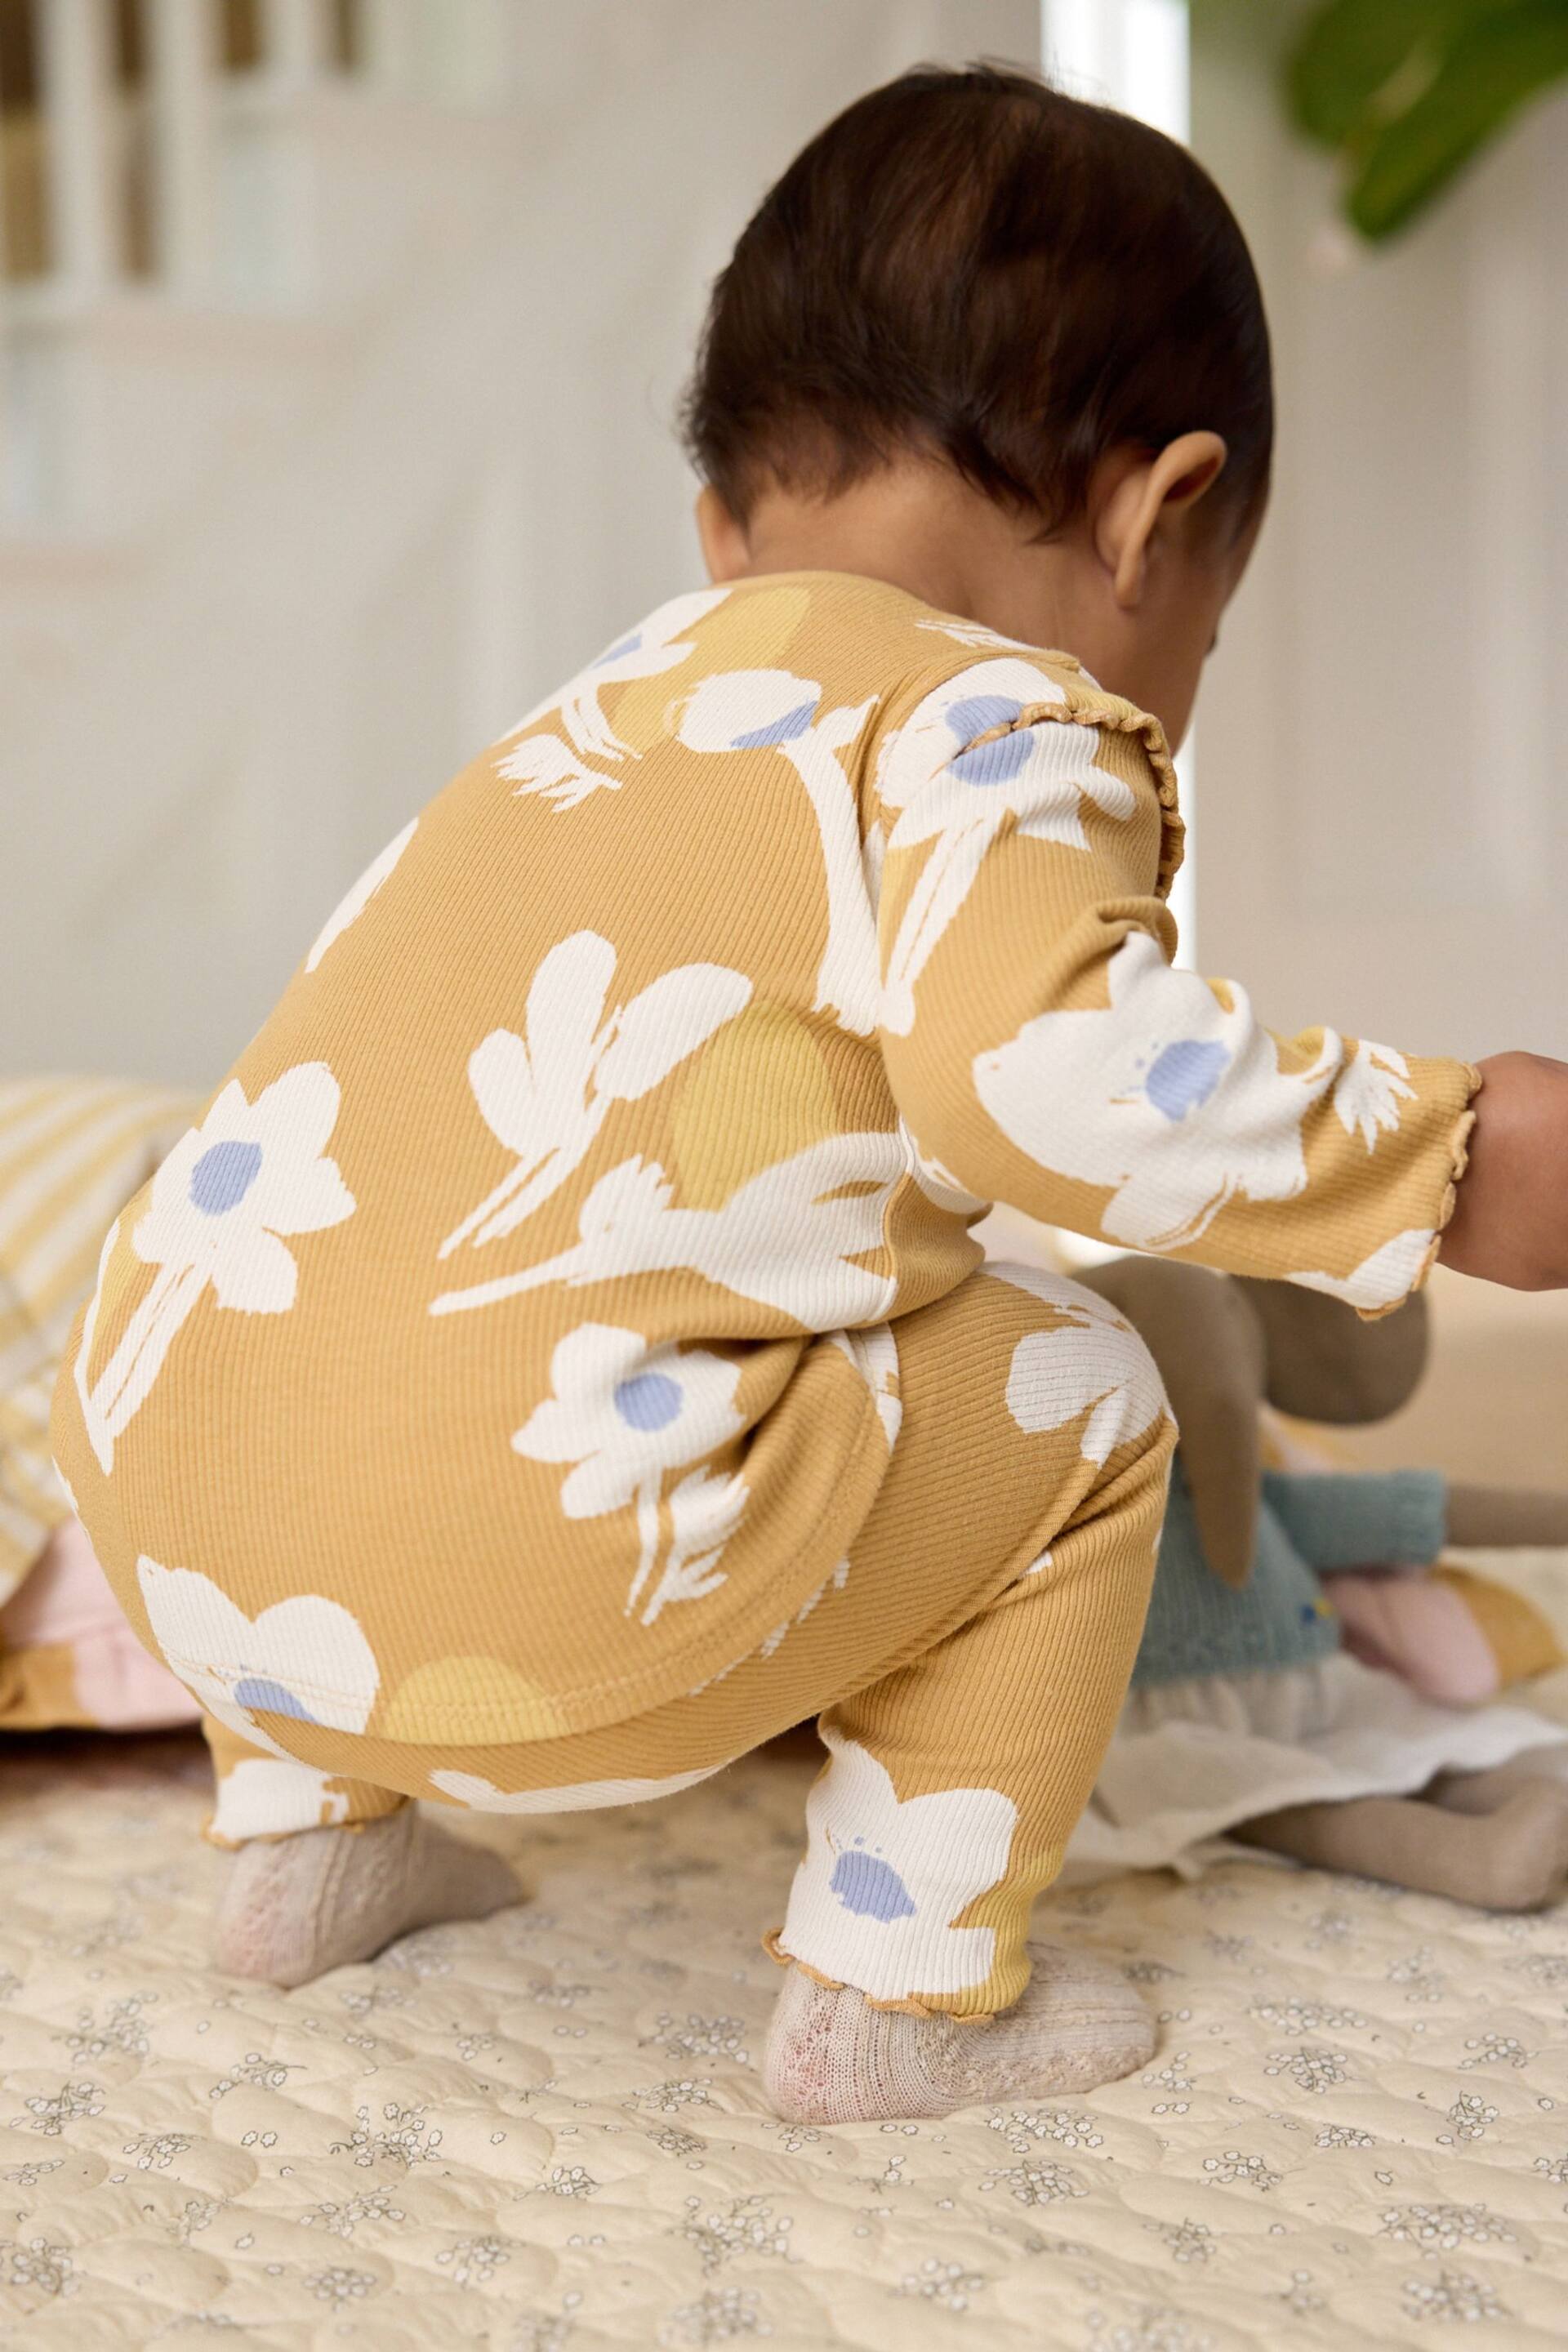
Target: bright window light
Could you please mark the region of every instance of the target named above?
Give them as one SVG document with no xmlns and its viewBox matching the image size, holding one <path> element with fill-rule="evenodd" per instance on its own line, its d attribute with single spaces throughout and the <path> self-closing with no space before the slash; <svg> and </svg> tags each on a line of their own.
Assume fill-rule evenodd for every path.
<svg viewBox="0 0 1568 2352">
<path fill-rule="evenodd" d="M 1190 135 L 1190 37 L 1188 0 L 1042 0 L 1042 58 L 1045 70 L 1059 86 L 1076 95 L 1114 105 L 1184 142 Z M 1171 902 L 1180 933 L 1179 962 L 1193 965 L 1195 920 L 1194 765 L 1191 736 L 1178 761 L 1183 806 L 1188 827 L 1186 860 L 1173 889 Z"/>
<path fill-rule="evenodd" d="M 1042 0 L 1042 59 L 1044 69 L 1058 86 L 1079 96 L 1116 106 L 1184 142 L 1190 137 L 1190 45 L 1188 0 Z M 994 1255 L 1042 1255 L 1075 1268 L 1123 1254 L 1120 1250 L 1080 1235 L 1049 1231 L 1000 1210 L 986 1223 L 998 1229 L 986 1236 Z M 1180 963 L 1194 964 L 1195 844 L 1193 742 L 1190 735 L 1177 763 L 1187 828 L 1186 859 L 1170 895 L 1180 934 Z"/>
<path fill-rule="evenodd" d="M 1074 94 L 1099 99 L 1143 119 L 1173 137 L 1185 140 L 1190 133 L 1188 0 L 1042 0 L 1042 50 L 1046 70 Z"/>
</svg>

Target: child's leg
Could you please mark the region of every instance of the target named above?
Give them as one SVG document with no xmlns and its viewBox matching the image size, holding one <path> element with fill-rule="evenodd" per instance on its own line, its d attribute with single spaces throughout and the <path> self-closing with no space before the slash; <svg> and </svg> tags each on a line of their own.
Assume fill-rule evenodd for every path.
<svg viewBox="0 0 1568 2352">
<path fill-rule="evenodd" d="M 226 1972 L 294 1987 L 331 1968 L 369 1958 L 395 1937 L 441 1920 L 480 1917 L 519 1899 L 519 1885 L 500 1856 L 449 1835 L 397 1791 L 263 1751 L 209 1717 L 203 1723 L 216 1777 L 216 1803 L 206 1833 L 213 1843 L 237 1849 L 217 1915 L 215 1957 Z"/>
<path fill-rule="evenodd" d="M 808 1847 L 774 1950 L 799 1962 L 783 1993 L 767 2058 L 771 2093 L 785 2111 L 823 2120 L 939 2113 L 990 2096 L 1085 2089 L 1141 2064 L 1153 2046 L 1148 2014 L 1123 1978 L 1092 1960 L 1025 1942 L 1033 1899 L 1057 1874 L 1115 1721 L 1141 1630 L 1164 1496 L 1171 1425 L 1160 1416 L 1110 1456 L 1071 1519 L 1030 1572 L 924 1655 L 826 1712 L 820 1727 L 833 1754 L 808 1806 Z"/>
<path fill-rule="evenodd" d="M 855 1932 L 849 1949 L 832 1937 L 800 1957 L 859 1989 L 835 1996 L 841 2021 L 867 1994 L 980 2015 L 1016 2000 L 1029 1974 L 1021 1942 L 1031 1893 L 1053 1875 L 1112 1727 L 1142 1625 L 1173 1434 L 1152 1364 L 1137 1336 L 1101 1301 L 1063 1281 L 993 1268 L 894 1327 L 902 1422 L 877 1503 L 842 1565 L 790 1625 L 698 1693 L 600 1729 L 497 1748 L 418 1746 L 279 1717 L 258 1724 L 300 1761 L 292 1779 L 267 1775 L 268 1756 L 243 1758 L 250 1783 L 219 1806 L 216 1834 L 285 1843 L 247 1851 L 247 1877 L 273 1880 L 251 1856 L 313 1845 L 325 1853 L 393 1837 L 393 1825 L 317 1829 L 386 1814 L 397 1792 L 519 1815 L 633 1800 L 683 1787 L 825 1706 L 829 1727 L 871 1756 L 911 1826 L 931 1817 L 921 1797 L 957 1797 L 967 1827 L 978 1800 L 985 1843 L 952 1882 L 917 1859 L 923 1946 L 895 1901 L 883 1923 L 893 1966 L 868 1936 L 879 1903 L 856 1862 L 827 1889 L 826 1912 Z M 1089 1990 L 1080 1968 L 1069 1987 L 1058 1956 L 1046 1988 L 1051 2048 L 1032 2061 L 1044 2080 L 1087 2082 L 1080 2053 L 1068 2059 L 1087 2014 L 1098 2037 L 1109 2010 L 1120 2020 L 1114 2049 L 1096 2057 L 1093 2079 L 1127 2070 L 1149 2044 L 1142 2012 L 1120 1979 Z M 335 1874 L 289 1899 L 310 1918 L 272 1930 L 246 1965 L 291 1980 L 369 1948 L 357 1919 L 341 1931 L 331 1906 L 348 1900 Z M 1034 2047 L 1044 2029 L 1037 2004 L 1009 2025 L 965 2028 L 1003 2053 L 1016 2029 Z M 469 1916 L 503 1899 L 488 1883 L 479 1902 L 443 1900 L 442 1916 Z M 856 2112 L 893 2112 L 885 2085 L 872 2078 Z M 415 1923 L 393 1904 L 375 1912 L 382 1938 Z M 923 2085 L 921 2112 L 939 2112 L 960 2095 Z M 889 2013 L 892 2035 L 930 2028 L 921 2015 Z M 1030 2071 L 1015 2053 L 1007 2078 L 1022 2085 Z"/>
</svg>

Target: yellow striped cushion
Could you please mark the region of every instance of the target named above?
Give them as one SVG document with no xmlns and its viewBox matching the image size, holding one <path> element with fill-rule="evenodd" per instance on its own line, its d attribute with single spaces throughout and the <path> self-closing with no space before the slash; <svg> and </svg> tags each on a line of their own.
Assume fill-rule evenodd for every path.
<svg viewBox="0 0 1568 2352">
<path fill-rule="evenodd" d="M 48 1435 L 50 1402 L 58 1368 L 77 1310 L 92 1288 L 102 1235 L 191 1121 L 195 1100 L 174 1092 L 121 1082 L 47 1077 L 0 1084 L 0 1605 L 13 1593 L 69 1504 L 51 1460 Z"/>
</svg>

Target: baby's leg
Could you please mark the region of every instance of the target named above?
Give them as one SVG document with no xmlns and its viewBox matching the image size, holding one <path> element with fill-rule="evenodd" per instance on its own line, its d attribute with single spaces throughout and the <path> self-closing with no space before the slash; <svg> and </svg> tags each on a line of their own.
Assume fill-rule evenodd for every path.
<svg viewBox="0 0 1568 2352">
<path fill-rule="evenodd" d="M 820 2121 L 938 2115 L 985 2098 L 1086 2090 L 1142 2063 L 1154 2046 L 1151 2019 L 1121 1971 L 1066 1950 L 1025 1944 L 1032 1898 L 1056 1875 L 1121 1707 L 1147 1602 L 1173 1433 L 1142 1344 L 1100 1304 L 1063 1284 L 1054 1316 L 1038 1292 L 1037 1327 L 1013 1348 L 993 1397 L 983 1361 L 963 1394 L 946 1398 L 979 1459 L 991 1450 L 994 1508 L 999 1515 L 1023 1460 L 1034 1480 L 1039 1550 L 1032 1567 L 927 1650 L 827 1710 L 821 1727 L 833 1754 L 808 1805 L 808 1844 L 773 1950 L 796 1963 L 782 1991 L 765 2058 L 769 2091 L 782 2113 Z M 950 1476 L 926 1496 L 900 1438 L 906 1475 L 890 1480 L 849 1566 L 852 1587 L 864 1553 L 884 1543 L 944 1547 L 955 1559 L 986 1533 L 986 1515 Z M 923 1333 L 899 1327 L 906 1409 L 919 1398 Z"/>
<path fill-rule="evenodd" d="M 518 1882 L 498 1855 L 450 1835 L 395 1790 L 333 1774 L 322 1767 L 265 1752 L 208 1717 L 204 1726 L 217 1780 L 216 1801 L 207 1833 L 213 1843 L 237 1848 L 216 1921 L 216 1958 L 225 1972 L 292 1988 L 334 1967 L 368 1958 L 399 1936 L 440 1921 L 481 1917 L 520 1899 Z"/>
</svg>

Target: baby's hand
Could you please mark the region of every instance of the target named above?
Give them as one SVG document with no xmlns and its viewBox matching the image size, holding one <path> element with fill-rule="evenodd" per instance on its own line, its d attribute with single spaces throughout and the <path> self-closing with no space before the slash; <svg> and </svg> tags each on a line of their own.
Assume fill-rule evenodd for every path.
<svg viewBox="0 0 1568 2352">
<path fill-rule="evenodd" d="M 1525 1052 L 1495 1055 L 1479 1065 L 1485 1082 L 1477 1098 L 1468 1168 L 1458 1189 L 1455 1210 L 1440 1243 L 1439 1258 L 1458 1271 L 1511 1287 L 1530 1290 L 1568 1286 L 1568 1063 Z"/>
</svg>

